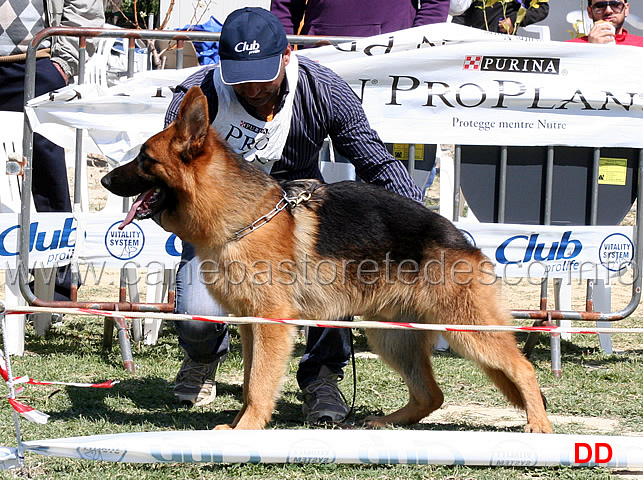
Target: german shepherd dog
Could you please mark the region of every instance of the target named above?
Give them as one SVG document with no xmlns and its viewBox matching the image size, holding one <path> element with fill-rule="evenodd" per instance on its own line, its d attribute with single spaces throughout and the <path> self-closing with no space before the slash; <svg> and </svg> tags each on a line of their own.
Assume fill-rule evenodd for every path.
<svg viewBox="0 0 643 480">
<path fill-rule="evenodd" d="M 497 325 L 507 322 L 507 315 L 499 307 L 491 262 L 461 234 L 451 222 L 413 201 L 370 184 L 347 182 L 326 185 L 313 180 L 280 182 L 236 155 L 209 125 L 206 98 L 197 86 L 187 92 L 174 122 L 144 143 L 137 158 L 102 177 L 102 184 L 116 196 L 139 196 L 124 222 L 155 216 L 166 230 L 193 244 L 199 257 L 211 265 L 205 278 L 216 301 L 234 315 L 281 319 L 305 319 L 331 321 L 350 316 L 362 316 L 364 320 L 451 324 Z M 448 331 L 443 334 L 453 350 L 477 364 L 514 405 L 527 411 L 526 432 L 552 432 L 533 367 L 517 348 L 513 333 Z M 224 429 L 261 429 L 269 422 L 293 346 L 293 326 L 271 323 L 240 326 L 244 366 L 243 406 L 232 423 L 216 427 Z M 370 427 L 418 422 L 442 405 L 444 396 L 433 376 L 431 357 L 437 331 L 367 329 L 369 343 L 379 356 L 402 376 L 409 390 L 408 404 L 390 415 L 369 417 L 365 422 Z"/>
</svg>

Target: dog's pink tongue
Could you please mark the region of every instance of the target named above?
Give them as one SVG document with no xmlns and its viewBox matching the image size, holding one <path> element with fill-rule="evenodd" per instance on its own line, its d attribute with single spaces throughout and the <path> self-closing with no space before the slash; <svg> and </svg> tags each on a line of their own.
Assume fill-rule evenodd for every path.
<svg viewBox="0 0 643 480">
<path fill-rule="evenodd" d="M 148 192 L 143 192 L 145 193 L 140 194 L 134 202 L 128 213 L 126 217 L 119 226 L 118 229 L 121 230 L 125 227 L 132 222 L 136 214 L 138 208 L 143 202 Z"/>
</svg>

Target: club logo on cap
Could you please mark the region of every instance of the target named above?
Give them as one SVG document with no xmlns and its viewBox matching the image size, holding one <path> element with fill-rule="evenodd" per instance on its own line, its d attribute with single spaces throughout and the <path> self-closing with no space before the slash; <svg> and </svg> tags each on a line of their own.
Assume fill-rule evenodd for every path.
<svg viewBox="0 0 643 480">
<path fill-rule="evenodd" d="M 237 43 L 234 48 L 235 52 L 241 53 L 244 52 L 248 52 L 249 56 L 251 54 L 260 53 L 261 46 L 255 39 L 251 44 L 249 44 L 245 41 Z"/>
</svg>

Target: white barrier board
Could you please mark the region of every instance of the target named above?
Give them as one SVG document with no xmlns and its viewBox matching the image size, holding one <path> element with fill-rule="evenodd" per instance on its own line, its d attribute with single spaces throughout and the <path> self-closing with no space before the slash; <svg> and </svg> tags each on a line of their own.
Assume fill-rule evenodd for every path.
<svg viewBox="0 0 643 480">
<path fill-rule="evenodd" d="M 603 226 L 537 226 L 509 224 L 484 224 L 460 223 L 459 227 L 468 239 L 488 256 L 493 266 L 486 266 L 485 270 L 495 269 L 497 275 L 503 277 L 525 277 L 542 278 L 546 272 L 551 278 L 593 278 L 604 279 L 623 274 L 632 263 L 634 255 L 633 227 Z M 123 214 L 84 214 L 76 216 L 63 213 L 32 214 L 30 232 L 30 268 L 67 265 L 75 255 L 80 265 L 90 266 L 94 269 L 127 267 L 148 268 L 174 268 L 180 260 L 181 242 L 175 235 L 165 231 L 151 220 L 133 222 L 122 230 L 117 229 L 123 218 Z M 18 254 L 19 218 L 18 214 L 0 214 L 0 269 L 16 269 Z M 78 237 L 79 228 L 85 233 Z"/>
<path fill-rule="evenodd" d="M 116 462 L 153 463 L 166 462 L 247 463 L 332 463 L 377 464 L 429 464 L 483 466 L 516 466 L 520 467 L 566 465 L 579 466 L 601 466 L 611 468 L 643 468 L 643 437 L 477 432 L 398 430 L 296 430 L 227 431 L 177 431 L 132 433 L 40 440 L 24 442 L 25 450 L 45 455 Z"/>
<path fill-rule="evenodd" d="M 638 133 L 643 125 L 643 91 L 639 80 L 643 74 L 643 51 L 640 47 L 539 41 L 513 36 L 470 31 L 474 29 L 448 23 L 423 26 L 362 39 L 353 43 L 305 50 L 301 53 L 329 67 L 347 81 L 361 100 L 370 122 L 385 142 L 487 145 L 557 145 L 603 147 L 643 147 L 643 137 Z"/>
<path fill-rule="evenodd" d="M 153 221 L 133 222 L 122 230 L 117 228 L 124 218 L 123 214 L 104 214 L 100 213 L 75 215 L 70 213 L 33 213 L 31 216 L 29 266 L 34 267 L 62 266 L 68 264 L 75 255 L 80 265 L 92 265 L 94 269 L 107 267 L 114 268 L 126 267 L 157 268 L 162 264 L 172 269 L 180 260 L 181 242 L 175 235 L 165 231 Z M 0 269 L 16 268 L 18 257 L 19 233 L 19 214 L 0 214 Z M 85 233 L 79 238 L 78 233 L 79 227 Z"/>
</svg>

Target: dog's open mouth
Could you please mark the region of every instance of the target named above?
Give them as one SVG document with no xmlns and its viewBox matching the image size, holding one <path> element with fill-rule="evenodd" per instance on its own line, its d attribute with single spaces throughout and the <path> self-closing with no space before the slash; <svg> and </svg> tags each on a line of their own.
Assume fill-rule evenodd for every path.
<svg viewBox="0 0 643 480">
<path fill-rule="evenodd" d="M 161 188 L 157 187 L 144 192 L 137 197 L 125 218 L 118 228 L 122 229 L 129 224 L 135 219 L 140 220 L 150 218 L 163 209 L 163 204 L 166 197 L 165 191 Z"/>
</svg>

